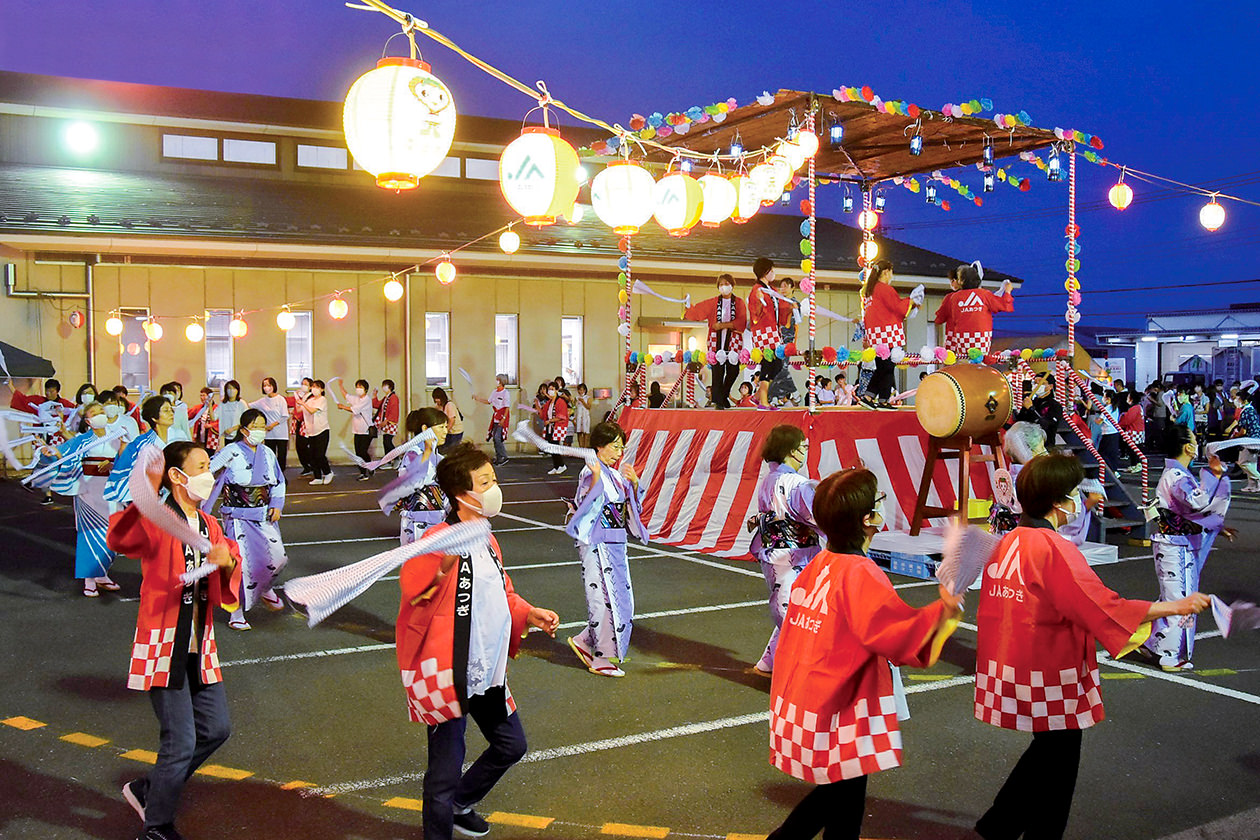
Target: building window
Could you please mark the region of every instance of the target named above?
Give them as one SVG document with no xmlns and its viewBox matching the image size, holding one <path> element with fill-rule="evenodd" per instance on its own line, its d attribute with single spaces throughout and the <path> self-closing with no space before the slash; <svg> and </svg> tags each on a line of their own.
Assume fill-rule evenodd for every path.
<svg viewBox="0 0 1260 840">
<path fill-rule="evenodd" d="M 562 321 L 562 375 L 568 385 L 575 385 L 583 381 L 583 319 L 579 317 L 564 317 Z"/>
<path fill-rule="evenodd" d="M 225 138 L 223 142 L 223 161 L 230 162 L 257 164 L 275 166 L 277 162 L 276 143 L 271 141 L 262 141 Z"/>
<path fill-rule="evenodd" d="M 449 386 L 450 359 L 449 350 L 449 313 L 439 312 L 427 312 L 425 317 L 426 321 L 426 383 L 430 386 Z"/>
<path fill-rule="evenodd" d="M 205 351 L 206 385 L 217 386 L 233 378 L 233 340 L 228 329 L 234 313 L 230 310 L 207 310 L 204 337 Z"/>
<path fill-rule="evenodd" d="M 149 344 L 143 328 L 144 321 L 150 316 L 148 309 L 140 308 L 124 309 L 119 310 L 119 316 L 123 323 L 123 330 L 119 337 L 121 383 L 131 391 L 142 393 L 151 387 Z"/>
<path fill-rule="evenodd" d="M 465 175 L 466 179 L 483 180 L 492 180 L 497 181 L 499 177 L 499 160 L 468 158 L 465 161 Z"/>
<path fill-rule="evenodd" d="M 215 161 L 219 160 L 219 140 L 214 137 L 188 135 L 162 134 L 162 156 L 169 158 Z"/>
<path fill-rule="evenodd" d="M 460 178 L 461 173 L 461 159 L 457 157 L 453 157 L 447 156 L 430 174 L 440 177 Z M 496 169 L 496 179 L 498 177 Z"/>
<path fill-rule="evenodd" d="M 286 334 L 286 382 L 288 387 L 298 387 L 303 377 L 313 377 L 313 344 L 312 311 L 292 310 L 295 324 Z"/>
<path fill-rule="evenodd" d="M 347 170 L 349 163 L 348 153 L 346 149 L 337 147 L 302 144 L 297 144 L 297 166 L 307 168 Z"/>
<path fill-rule="evenodd" d="M 518 384 L 518 339 L 517 314 L 495 314 L 495 374 L 505 374 L 508 378 L 508 384 Z"/>
</svg>

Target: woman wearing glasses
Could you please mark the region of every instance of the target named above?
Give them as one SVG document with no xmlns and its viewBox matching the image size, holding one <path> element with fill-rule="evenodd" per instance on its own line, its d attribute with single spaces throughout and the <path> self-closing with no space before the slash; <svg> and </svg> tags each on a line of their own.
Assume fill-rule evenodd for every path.
<svg viewBox="0 0 1260 840">
<path fill-rule="evenodd" d="M 758 489 L 758 513 L 748 521 L 748 528 L 753 534 L 750 551 L 759 561 L 769 590 L 769 611 L 774 627 L 765 651 L 753 670 L 763 676 L 771 676 L 781 626 L 788 607 L 792 585 L 798 575 L 820 550 L 818 533 L 812 510 L 816 483 L 800 473 L 807 461 L 808 443 L 802 430 L 795 425 L 783 424 L 774 427 L 765 440 L 761 454 L 769 469 Z"/>
</svg>

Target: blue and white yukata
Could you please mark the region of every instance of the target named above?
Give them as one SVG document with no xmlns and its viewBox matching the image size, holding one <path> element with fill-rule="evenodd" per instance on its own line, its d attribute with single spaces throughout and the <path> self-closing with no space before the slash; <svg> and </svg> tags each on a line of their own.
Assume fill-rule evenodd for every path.
<svg viewBox="0 0 1260 840">
<path fill-rule="evenodd" d="M 596 660 L 625 660 L 632 632 L 634 608 L 632 585 L 626 552 L 627 533 L 646 543 L 649 539 L 641 517 L 641 506 L 644 490 L 634 485 L 615 468 L 600 464 L 598 480 L 588 464 L 582 471 L 578 481 L 574 513 L 566 527 L 566 533 L 574 539 L 580 557 L 588 617 L 587 627 L 577 638 L 586 644 Z"/>
<path fill-rule="evenodd" d="M 90 430 L 73 437 L 58 447 L 58 458 L 74 455 L 37 482 L 41 488 L 48 488 L 61 495 L 73 497 L 76 533 L 75 578 L 82 579 L 106 577 L 116 554 L 105 544 L 109 518 L 114 509 L 105 496 L 105 489 L 119 445 L 117 439 L 103 441 L 94 431 Z"/>
<path fill-rule="evenodd" d="M 1157 487 L 1157 530 L 1151 537 L 1161 601 L 1178 600 L 1198 591 L 1201 571 L 1230 506 L 1231 482 L 1227 476 L 1217 477 L 1204 468 L 1197 478 L 1177 461 L 1169 458 Z M 1161 666 L 1173 666 L 1191 662 L 1197 618 L 1191 615 L 1155 620 L 1146 647 L 1159 656 Z"/>
<path fill-rule="evenodd" d="M 769 591 L 769 610 L 774 627 L 763 655 L 755 667 L 762 672 L 772 672 L 780 629 L 789 605 L 791 587 L 797 576 L 820 551 L 819 535 L 812 511 L 816 482 L 801 475 L 786 464 L 771 463 L 758 489 L 758 514 L 749 520 L 748 525 L 753 534 L 749 550 L 760 563 Z"/>
<path fill-rule="evenodd" d="M 434 450 L 426 458 L 422 448 L 409 450 L 399 457 L 401 466 L 398 477 L 383 489 L 378 500 L 381 511 L 387 515 L 396 510 L 400 513 L 400 545 L 407 545 L 417 540 L 428 527 L 444 521 L 449 513 L 449 504 L 436 481 L 436 467 L 443 457 Z"/>
<path fill-rule="evenodd" d="M 169 443 L 179 440 L 188 440 L 172 426 L 165 442 L 152 430 L 138 436 L 126 444 L 115 459 L 105 487 L 104 496 L 106 500 L 121 509 L 131 501 L 129 482 L 130 475 L 141 450 L 148 446 L 154 446 L 161 450 Z"/>
<path fill-rule="evenodd" d="M 226 535 L 238 544 L 243 561 L 242 609 L 247 611 L 260 599 L 270 594 L 275 580 L 287 564 L 287 558 L 278 523 L 270 521 L 268 513 L 273 508 L 283 511 L 286 488 L 285 480 L 274 453 L 265 444 L 254 447 L 242 440 L 223 447 L 211 460 L 210 468 L 213 473 L 221 470 L 211 497 L 203 503 L 202 510 L 209 514 L 217 498 L 223 496 L 219 512 Z"/>
</svg>

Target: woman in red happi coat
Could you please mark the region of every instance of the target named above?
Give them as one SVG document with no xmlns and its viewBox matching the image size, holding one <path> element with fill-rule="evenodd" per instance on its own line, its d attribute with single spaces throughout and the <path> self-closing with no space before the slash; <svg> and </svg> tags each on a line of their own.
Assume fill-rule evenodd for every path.
<svg viewBox="0 0 1260 840">
<path fill-rule="evenodd" d="M 958 622 L 960 600 L 940 587 L 940 600 L 918 609 L 901 601 L 887 577 L 865 554 L 871 537 L 883 524 L 883 498 L 873 472 L 859 468 L 833 474 L 816 487 L 813 515 L 828 544 L 796 578 L 779 637 L 771 692 L 770 762 L 795 778 L 818 784 L 769 838 L 776 840 L 812 837 L 824 828 L 826 840 L 858 840 L 864 810 L 867 775 L 901 765 L 901 751 L 898 706 L 904 707 L 899 680 L 891 665 L 931 666 Z"/>
</svg>

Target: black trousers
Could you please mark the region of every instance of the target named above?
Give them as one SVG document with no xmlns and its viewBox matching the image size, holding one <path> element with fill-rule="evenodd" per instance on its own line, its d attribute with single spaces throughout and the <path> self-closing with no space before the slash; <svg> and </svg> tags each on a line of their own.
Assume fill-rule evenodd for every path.
<svg viewBox="0 0 1260 840">
<path fill-rule="evenodd" d="M 868 393 L 878 400 L 888 400 L 892 394 L 895 381 L 896 364 L 889 359 L 884 359 L 877 357 L 874 362 L 875 368 L 868 385 Z"/>
<path fill-rule="evenodd" d="M 304 434 L 297 434 L 295 437 L 295 445 L 296 453 L 304 475 L 305 474 L 312 472 L 310 453 L 310 445 L 309 440 Z"/>
<path fill-rule="evenodd" d="M 331 473 L 331 469 L 327 457 L 327 451 L 330 435 L 329 429 L 316 435 L 306 437 L 309 465 L 314 478 L 321 478 Z"/>
<path fill-rule="evenodd" d="M 992 806 L 976 824 L 976 831 L 986 840 L 1015 840 L 1021 836 L 1026 840 L 1058 840 L 1063 836 L 1069 816 L 1079 765 L 1082 730 L 1056 730 L 1033 733 L 1033 739 L 997 795 Z"/>
<path fill-rule="evenodd" d="M 370 455 L 372 436 L 368 434 L 354 434 L 354 447 L 356 455 L 363 460 L 367 461 L 371 460 Z M 361 475 L 369 475 L 370 471 L 360 466 L 359 470 Z"/>
<path fill-rule="evenodd" d="M 268 439 L 263 442 L 272 451 L 276 458 L 282 473 L 287 467 L 288 440 L 272 439 Z"/>
<path fill-rule="evenodd" d="M 383 447 L 382 453 L 383 455 L 387 454 L 394 449 L 394 435 L 390 435 L 382 434 L 381 436 Z"/>
<path fill-rule="evenodd" d="M 739 375 L 739 365 L 735 364 L 710 364 L 712 379 L 711 387 L 713 403 L 716 408 L 725 409 L 730 407 L 730 393 Z"/>
<path fill-rule="evenodd" d="M 782 824 L 768 836 L 767 840 L 808 840 L 823 831 L 824 840 L 858 840 L 865 809 L 867 775 L 818 786 L 797 805 Z"/>
</svg>

